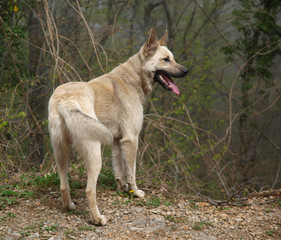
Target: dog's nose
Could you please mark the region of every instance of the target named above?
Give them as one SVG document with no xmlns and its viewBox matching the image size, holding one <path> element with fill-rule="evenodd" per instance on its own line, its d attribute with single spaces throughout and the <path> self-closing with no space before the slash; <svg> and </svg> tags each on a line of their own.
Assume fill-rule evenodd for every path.
<svg viewBox="0 0 281 240">
<path fill-rule="evenodd" d="M 185 75 L 188 73 L 188 69 L 187 68 L 183 68 L 182 70 Z"/>
</svg>

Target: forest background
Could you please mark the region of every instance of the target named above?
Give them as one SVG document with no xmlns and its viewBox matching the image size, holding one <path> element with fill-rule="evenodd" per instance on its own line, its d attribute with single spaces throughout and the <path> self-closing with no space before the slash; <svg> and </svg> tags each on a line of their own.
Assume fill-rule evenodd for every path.
<svg viewBox="0 0 281 240">
<path fill-rule="evenodd" d="M 181 92 L 180 96 L 167 92 L 156 84 L 144 107 L 144 123 L 140 138 L 138 157 L 138 173 L 141 185 L 150 183 L 176 189 L 185 193 L 192 193 L 211 199 L 223 199 L 228 201 L 245 195 L 249 192 L 267 189 L 277 189 L 281 187 L 281 91 L 281 2 L 277 0 L 157 0 L 153 1 L 129 0 L 0 0 L 0 155 L 1 181 L 11 177 L 16 172 L 31 170 L 36 171 L 54 171 L 54 161 L 48 133 L 47 110 L 48 100 L 54 90 L 59 85 L 71 81 L 87 81 L 108 72 L 138 51 L 145 40 L 151 27 L 155 27 L 160 37 L 168 29 L 168 46 L 173 52 L 177 61 L 190 69 L 187 78 L 175 80 Z M 103 174 L 112 174 L 110 166 L 110 149 L 103 148 Z M 71 163 L 84 171 L 82 161 L 72 152 Z"/>
</svg>

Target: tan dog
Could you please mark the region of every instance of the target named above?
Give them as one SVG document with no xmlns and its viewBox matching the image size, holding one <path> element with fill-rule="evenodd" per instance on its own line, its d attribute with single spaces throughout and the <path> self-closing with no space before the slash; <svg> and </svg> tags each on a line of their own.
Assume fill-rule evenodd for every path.
<svg viewBox="0 0 281 240">
<path fill-rule="evenodd" d="M 158 82 L 166 89 L 179 94 L 179 90 L 170 77 L 184 77 L 187 73 L 187 69 L 176 63 L 172 54 L 165 46 L 167 37 L 167 31 L 158 42 L 156 31 L 151 28 L 149 37 L 138 53 L 133 56 L 126 62 L 115 68 L 109 73 L 88 82 L 69 82 L 58 87 L 50 98 L 49 105 L 49 130 L 61 183 L 62 200 L 65 208 L 74 210 L 75 206 L 71 200 L 67 175 L 67 166 L 70 149 L 72 144 L 85 161 L 88 175 L 86 191 L 93 223 L 97 225 L 106 225 L 106 218 L 99 211 L 96 200 L 96 185 L 102 164 L 101 153 L 101 143 L 112 145 L 112 159 L 114 172 L 118 187 L 121 191 L 133 191 L 137 197 L 143 198 L 145 193 L 136 186 L 136 156 L 138 145 L 138 137 L 142 127 L 143 119 L 143 106 L 146 96 L 152 89 L 153 83 Z"/>
</svg>

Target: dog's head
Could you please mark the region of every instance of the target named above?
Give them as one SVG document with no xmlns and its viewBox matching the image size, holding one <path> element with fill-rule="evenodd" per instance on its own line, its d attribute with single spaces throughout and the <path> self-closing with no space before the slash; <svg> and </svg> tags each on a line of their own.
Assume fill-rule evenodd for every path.
<svg viewBox="0 0 281 240">
<path fill-rule="evenodd" d="M 189 72 L 186 68 L 176 62 L 173 55 L 170 50 L 166 47 L 167 35 L 167 31 L 160 40 L 158 40 L 156 31 L 152 28 L 150 31 L 150 35 L 141 49 L 141 55 L 144 61 L 143 69 L 152 77 L 151 84 L 157 82 L 163 87 L 167 90 L 171 90 L 179 96 L 179 90 L 173 81 L 171 77 L 180 78 L 178 77 L 183 77 Z"/>
</svg>

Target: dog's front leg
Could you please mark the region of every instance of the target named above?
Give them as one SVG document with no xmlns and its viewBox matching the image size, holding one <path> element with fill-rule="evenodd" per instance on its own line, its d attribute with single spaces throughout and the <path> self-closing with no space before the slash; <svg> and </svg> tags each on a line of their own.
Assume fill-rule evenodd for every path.
<svg viewBox="0 0 281 240">
<path fill-rule="evenodd" d="M 137 188 L 136 179 L 136 157 L 138 146 L 138 139 L 137 135 L 132 137 L 128 137 L 124 138 L 120 141 L 125 161 L 126 168 L 127 184 L 128 182 L 129 191 L 134 191 L 134 195 L 140 198 L 144 198 L 145 193 Z"/>
</svg>

